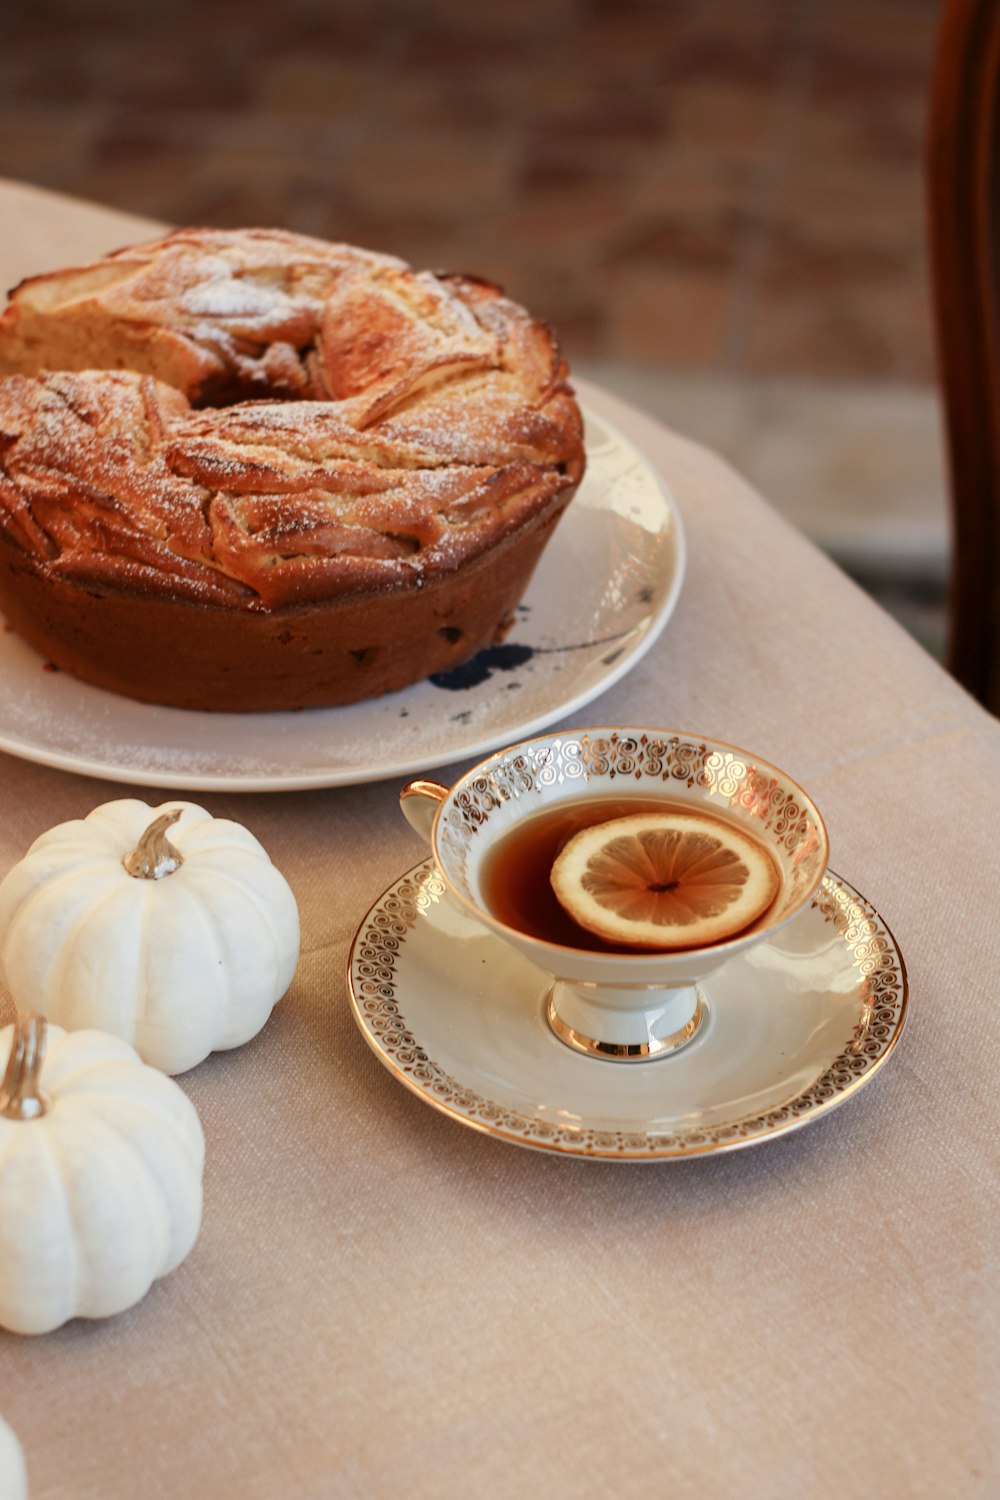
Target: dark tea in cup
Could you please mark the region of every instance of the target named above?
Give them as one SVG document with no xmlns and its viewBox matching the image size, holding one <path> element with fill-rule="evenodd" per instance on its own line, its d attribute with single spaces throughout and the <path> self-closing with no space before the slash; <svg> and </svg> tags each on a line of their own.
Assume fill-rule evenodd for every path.
<svg viewBox="0 0 1000 1500">
<path fill-rule="evenodd" d="M 642 815 L 670 814 L 679 819 L 692 818 L 691 804 L 662 798 L 592 797 L 560 803 L 528 816 L 498 838 L 484 858 L 480 878 L 482 902 L 497 921 L 539 941 L 597 953 L 635 954 L 635 947 L 599 934 L 579 923 L 557 896 L 552 881 L 552 870 L 563 849 L 582 831 Z M 728 929 L 724 941 L 767 921 L 767 913 L 781 894 L 782 872 L 765 844 L 745 827 L 699 809 L 695 818 L 700 829 L 709 828 L 724 845 L 730 826 L 755 847 L 773 872 L 773 897 L 752 921 Z M 675 939 L 663 944 L 664 950 L 676 951 L 685 944 Z M 650 886 L 653 891 L 666 888 Z"/>
</svg>

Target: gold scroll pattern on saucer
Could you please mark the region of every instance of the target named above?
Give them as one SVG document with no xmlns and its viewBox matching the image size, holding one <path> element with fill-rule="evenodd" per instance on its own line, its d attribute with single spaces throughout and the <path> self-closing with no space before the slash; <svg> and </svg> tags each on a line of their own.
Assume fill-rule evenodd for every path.
<svg viewBox="0 0 1000 1500">
<path fill-rule="evenodd" d="M 832 923 L 847 947 L 858 974 L 862 1013 L 849 1041 L 819 1079 L 781 1107 L 724 1124 L 653 1133 L 568 1128 L 500 1105 L 455 1080 L 430 1057 L 407 1027 L 397 999 L 396 971 L 400 949 L 421 915 L 446 895 L 446 885 L 429 861 L 403 877 L 370 914 L 358 936 L 355 951 L 354 999 L 391 1071 L 440 1110 L 498 1138 L 546 1150 L 601 1158 L 646 1160 L 707 1154 L 734 1149 L 793 1129 L 851 1095 L 886 1058 L 900 1035 L 907 1004 L 907 981 L 902 958 L 889 931 L 872 905 L 834 874 L 828 872 L 811 905 L 826 921 Z"/>
</svg>

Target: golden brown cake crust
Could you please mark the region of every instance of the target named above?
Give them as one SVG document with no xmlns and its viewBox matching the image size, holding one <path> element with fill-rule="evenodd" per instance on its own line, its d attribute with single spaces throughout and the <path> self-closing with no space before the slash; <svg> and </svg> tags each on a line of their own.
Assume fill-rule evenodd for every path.
<svg viewBox="0 0 1000 1500">
<path fill-rule="evenodd" d="M 456 573 L 438 576 L 422 589 L 402 588 L 388 594 L 355 592 L 330 600 L 250 613 L 151 594 L 138 603 L 134 595 L 45 575 L 0 535 L 0 599 L 12 627 L 49 662 L 90 683 L 144 701 L 212 711 L 262 711 L 348 704 L 405 687 L 433 673 L 449 671 L 504 634 L 560 510 L 541 515 Z"/>
<path fill-rule="evenodd" d="M 151 246 L 119 252 L 94 266 L 22 282 L 0 322 L 0 527 L 4 558 L 0 603 L 29 638 L 78 675 L 88 675 L 76 644 L 68 660 L 53 610 L 44 642 L 25 625 L 25 598 L 11 604 L 12 579 L 64 584 L 91 595 L 197 606 L 188 624 L 219 608 L 248 617 L 351 600 L 396 610 L 404 595 L 447 583 L 524 531 L 542 538 L 568 501 L 583 471 L 582 424 L 561 357 L 549 331 L 487 282 L 417 273 L 389 257 L 273 231 L 183 231 Z M 470 653 L 490 640 L 513 605 L 510 569 L 490 602 L 488 567 L 478 582 L 492 625 L 451 625 Z M 423 666 L 412 651 L 406 682 L 440 667 L 439 636 Z M 204 706 L 222 706 L 204 666 Z M 357 659 L 369 646 L 346 636 L 340 644 Z M 147 697 L 145 687 L 122 676 L 118 690 Z M 274 707 L 249 690 L 244 707 Z"/>
</svg>

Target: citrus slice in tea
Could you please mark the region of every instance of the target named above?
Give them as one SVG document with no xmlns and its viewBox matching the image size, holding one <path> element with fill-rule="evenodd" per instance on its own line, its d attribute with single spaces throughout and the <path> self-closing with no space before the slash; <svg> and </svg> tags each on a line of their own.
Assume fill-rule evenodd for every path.
<svg viewBox="0 0 1000 1500">
<path fill-rule="evenodd" d="M 586 828 L 570 839 L 553 862 L 550 881 L 559 903 L 580 926 L 613 944 L 659 950 L 705 946 L 734 936 L 767 910 L 779 890 L 779 873 L 766 849 L 727 823 L 698 813 L 664 812 L 625 816 Z"/>
</svg>

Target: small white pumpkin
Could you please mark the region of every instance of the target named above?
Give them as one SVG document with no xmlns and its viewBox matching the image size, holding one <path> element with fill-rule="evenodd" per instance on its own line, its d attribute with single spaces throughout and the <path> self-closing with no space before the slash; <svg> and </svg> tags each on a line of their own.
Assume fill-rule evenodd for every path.
<svg viewBox="0 0 1000 1500">
<path fill-rule="evenodd" d="M 4 1500 L 28 1500 L 27 1476 L 23 1453 L 18 1438 L 10 1426 L 0 1416 L 0 1497 Z"/>
<path fill-rule="evenodd" d="M 155 1280 L 175 1269 L 194 1246 L 201 1222 L 204 1137 L 195 1109 L 176 1083 L 143 1063 L 125 1042 L 95 1031 L 65 1032 L 31 1012 L 0 1031 L 0 1057 L 9 1059 L 0 1089 L 0 1326 L 22 1334 L 46 1333 L 74 1317 L 101 1318 L 117 1314 L 140 1300 Z"/>
<path fill-rule="evenodd" d="M 70 1030 L 92 1026 L 131 1043 L 147 1063 L 173 1075 L 197 1065 L 211 1052 L 241 1045 L 259 1032 L 291 982 L 299 953 L 299 918 L 292 892 L 255 837 L 235 822 L 215 818 L 195 804 L 176 802 L 153 808 L 133 798 L 100 805 L 84 819 L 64 823 L 41 835 L 0 884 L 0 971 L 19 1011 L 31 1006 Z"/>
</svg>

